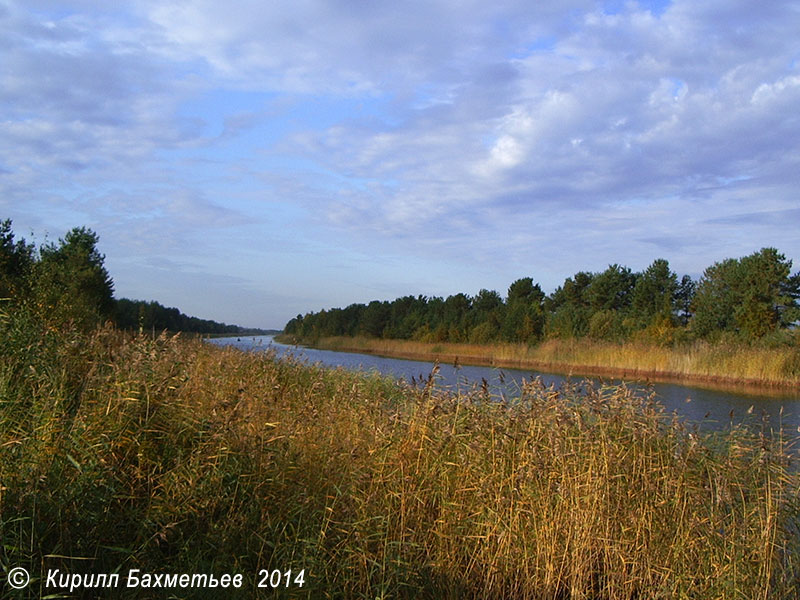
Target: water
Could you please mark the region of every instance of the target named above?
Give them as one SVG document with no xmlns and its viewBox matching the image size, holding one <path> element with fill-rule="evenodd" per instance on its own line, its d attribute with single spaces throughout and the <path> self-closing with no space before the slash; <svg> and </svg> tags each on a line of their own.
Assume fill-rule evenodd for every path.
<svg viewBox="0 0 800 600">
<path fill-rule="evenodd" d="M 654 392 L 658 401 L 670 412 L 676 412 L 679 416 L 706 429 L 723 429 L 746 420 L 776 430 L 780 427 L 794 438 L 800 430 L 800 390 L 755 390 L 751 388 L 716 388 L 657 382 L 650 384 L 628 381 L 624 383 L 644 393 Z M 337 352 L 285 345 L 277 342 L 270 336 L 217 338 L 208 341 L 221 345 L 230 345 L 246 351 L 273 349 L 280 355 L 291 353 L 312 363 L 319 363 L 326 366 L 373 371 L 407 381 L 426 380 L 435 363 L 409 360 L 346 352 Z M 523 378 L 530 380 L 539 376 L 544 384 L 560 386 L 566 381 L 579 382 L 587 379 L 601 381 L 595 377 L 569 377 L 564 375 L 527 370 L 464 365 L 457 367 L 441 363 L 436 385 L 464 390 L 487 383 L 493 395 L 513 398 Z M 603 383 L 618 384 L 620 380 L 604 378 Z"/>
</svg>

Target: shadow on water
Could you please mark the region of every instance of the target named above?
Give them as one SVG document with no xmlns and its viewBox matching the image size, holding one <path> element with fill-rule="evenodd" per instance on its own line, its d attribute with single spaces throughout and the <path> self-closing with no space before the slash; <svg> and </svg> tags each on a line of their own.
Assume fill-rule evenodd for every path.
<svg viewBox="0 0 800 600">
<path fill-rule="evenodd" d="M 440 364 L 436 386 L 456 391 L 466 391 L 484 386 L 493 397 L 511 399 L 517 396 L 523 379 L 530 380 L 538 377 L 547 386 L 560 387 L 568 382 L 573 383 L 589 380 L 597 384 L 617 385 L 623 383 L 643 395 L 653 393 L 667 411 L 709 430 L 722 430 L 744 422 L 775 431 L 781 428 L 787 437 L 797 437 L 800 430 L 800 390 L 758 390 L 751 387 L 737 389 L 658 382 L 649 383 L 608 378 L 574 376 L 525 370 L 466 365 Z M 249 351 L 274 349 L 279 356 L 290 353 L 313 364 L 376 372 L 412 383 L 426 381 L 434 366 L 433 362 L 399 359 L 367 354 L 321 350 L 311 348 L 291 346 L 275 342 L 271 335 L 241 338 L 216 338 L 208 341 L 218 345 L 228 345 Z"/>
</svg>

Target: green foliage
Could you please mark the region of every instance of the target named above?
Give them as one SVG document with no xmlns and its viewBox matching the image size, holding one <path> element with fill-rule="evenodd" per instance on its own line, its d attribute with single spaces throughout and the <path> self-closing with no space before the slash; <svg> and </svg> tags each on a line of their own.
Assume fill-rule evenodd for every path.
<svg viewBox="0 0 800 600">
<path fill-rule="evenodd" d="M 619 312 L 624 311 L 630 306 L 633 292 L 637 277 L 629 268 L 615 264 L 610 266 L 604 271 L 594 276 L 585 292 L 585 298 L 593 311 L 611 310 Z"/>
<path fill-rule="evenodd" d="M 634 340 L 657 346 L 669 346 L 682 341 L 687 342 L 690 340 L 681 338 L 681 332 L 685 333 L 686 329 L 677 329 L 673 316 L 666 314 L 660 314 L 653 317 L 645 328 L 637 330 L 632 336 Z"/>
<path fill-rule="evenodd" d="M 555 290 L 545 303 L 548 314 L 546 332 L 549 337 L 569 338 L 585 336 L 588 332 L 592 309 L 590 305 L 588 291 L 595 276 L 587 272 L 578 272 L 571 278 L 567 278 L 562 286 Z"/>
<path fill-rule="evenodd" d="M 89 329 L 112 317 L 114 305 L 112 280 L 104 266 L 104 257 L 97 248 L 98 235 L 86 228 L 75 228 L 56 244 L 51 242 L 40 247 L 37 257 L 33 246 L 22 240 L 15 243 L 10 221 L 6 220 L 0 224 L 0 295 L 10 298 L 15 309 L 28 311 L 48 327 Z"/>
<path fill-rule="evenodd" d="M 129 330 L 144 331 L 164 331 L 220 334 L 227 333 L 233 334 L 243 332 L 242 328 L 238 326 L 187 316 L 176 308 L 168 308 L 155 301 L 143 301 L 123 298 L 116 301 L 115 306 L 114 320 L 118 327 Z"/>
<path fill-rule="evenodd" d="M 544 330 L 545 316 L 543 309 L 539 303 L 531 303 L 523 301 L 518 301 L 509 304 L 506 310 L 501 330 L 501 336 L 504 341 L 513 342 L 521 342 L 532 344 L 541 339 Z"/>
<path fill-rule="evenodd" d="M 684 275 L 678 285 L 675 295 L 675 308 L 678 312 L 677 316 L 680 324 L 683 326 L 687 326 L 692 315 L 692 304 L 696 290 L 696 284 L 689 275 Z"/>
<path fill-rule="evenodd" d="M 536 304 L 540 305 L 544 301 L 545 295 L 538 283 L 534 283 L 531 277 L 527 277 L 515 281 L 509 286 L 507 300 L 509 304 L 521 303 L 530 304 Z"/>
<path fill-rule="evenodd" d="M 98 250 L 99 236 L 85 227 L 74 228 L 56 243 L 46 243 L 38 249 L 22 240 L 15 241 L 10 220 L 0 221 L 0 302 L 5 302 L 5 311 L 20 311 L 18 316 L 36 321 L 42 330 L 90 330 L 107 321 L 113 321 L 119 328 L 134 330 L 163 330 L 208 333 L 238 333 L 251 330 L 187 316 L 175 308 L 167 308 L 157 303 L 113 298 L 113 282 L 104 265 L 105 257 Z"/>
<path fill-rule="evenodd" d="M 10 220 L 0 221 L 0 299 L 18 298 L 27 295 L 30 281 L 30 272 L 34 263 L 34 245 L 26 243 L 24 239 L 14 242 L 14 234 L 12 230 L 12 224 Z"/>
<path fill-rule="evenodd" d="M 727 259 L 713 265 L 705 270 L 697 288 L 693 302 L 694 317 L 692 321 L 692 328 L 700 337 L 705 337 L 715 332 L 728 331 L 735 329 L 734 313 L 736 308 L 737 299 L 736 287 L 738 280 L 737 272 L 739 264 L 737 259 Z"/>
<path fill-rule="evenodd" d="M 589 323 L 589 329 L 588 336 L 594 339 L 613 339 L 616 328 L 616 315 L 615 311 L 608 309 L 603 309 L 595 312 L 592 316 Z"/>
<path fill-rule="evenodd" d="M 388 320 L 390 315 L 390 308 L 387 302 L 372 301 L 366 308 L 363 313 L 361 320 L 361 333 L 373 337 L 380 337 L 384 331 L 388 324 Z"/>
<path fill-rule="evenodd" d="M 532 344 L 541 339 L 544 330 L 545 316 L 543 305 L 545 295 L 538 284 L 534 284 L 532 278 L 527 277 L 516 281 L 508 288 L 507 304 L 501 327 L 501 337 L 504 341 L 513 342 L 522 342 Z"/>
<path fill-rule="evenodd" d="M 798 317 L 798 275 L 790 276 L 792 262 L 773 248 L 766 248 L 740 259 L 728 259 L 714 264 L 705 271 L 697 287 L 693 302 L 694 316 L 690 326 L 700 337 L 713 337 L 725 332 L 735 333 L 745 339 L 758 339 L 775 330 L 791 325 Z"/>
<path fill-rule="evenodd" d="M 477 344 L 487 344 L 494 340 L 495 329 L 490 322 L 485 321 L 475 326 L 470 332 L 468 340 L 470 343 Z"/>
<path fill-rule="evenodd" d="M 48 243 L 40 247 L 37 253 L 34 245 L 21 240 L 15 242 L 10 220 L 0 221 L 0 298 L 8 299 L 10 310 L 24 311 L 28 318 L 35 319 L 45 328 L 68 329 L 75 327 L 79 329 L 90 329 L 113 317 L 115 302 L 113 298 L 113 283 L 104 265 L 104 257 L 97 248 L 99 239 L 96 233 L 84 227 L 73 229 L 57 243 Z"/>
<path fill-rule="evenodd" d="M 548 315 L 546 326 L 546 335 L 551 338 L 573 338 L 582 337 L 588 334 L 589 328 L 589 322 L 591 314 L 587 307 L 579 306 L 572 304 L 565 304 L 560 306 Z"/>
<path fill-rule="evenodd" d="M 647 327 L 656 320 L 662 323 L 666 320 L 672 320 L 677 308 L 677 296 L 678 288 L 677 275 L 670 270 L 668 261 L 661 259 L 657 259 L 639 276 L 633 290 L 631 306 L 632 317 L 636 320 L 640 327 Z"/>
<path fill-rule="evenodd" d="M 546 338 L 584 338 L 621 342 L 628 340 L 644 341 L 661 346 L 690 343 L 698 337 L 716 339 L 733 335 L 747 341 L 759 339 L 772 332 L 789 329 L 800 317 L 800 273 L 789 276 L 791 263 L 773 249 L 765 249 L 750 256 L 722 261 L 708 268 L 698 285 L 686 274 L 679 280 L 666 259 L 657 259 L 640 274 L 615 263 L 600 273 L 581 271 L 570 277 L 548 297 L 530 277 L 520 278 L 510 285 L 505 300 L 496 291 L 481 289 L 474 298 L 462 293 L 444 299 L 406 296 L 390 302 L 374 302 L 298 316 L 288 322 L 284 331 L 301 339 L 316 340 L 322 337 L 362 335 L 375 338 L 412 339 L 417 341 L 490 343 L 501 342 L 535 344 Z"/>
</svg>

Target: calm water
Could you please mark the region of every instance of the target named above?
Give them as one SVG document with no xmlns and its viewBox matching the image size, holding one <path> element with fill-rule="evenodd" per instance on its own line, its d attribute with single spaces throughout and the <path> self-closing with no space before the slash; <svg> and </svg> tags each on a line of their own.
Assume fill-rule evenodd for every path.
<svg viewBox="0 0 800 600">
<path fill-rule="evenodd" d="M 647 384 L 628 382 L 630 386 L 645 392 L 652 390 L 668 411 L 675 411 L 679 415 L 706 428 L 727 428 L 731 423 L 731 410 L 734 424 L 746 419 L 760 423 L 763 417 L 774 430 L 781 424 L 785 432 L 797 436 L 800 426 L 800 391 L 754 391 L 750 389 L 717 389 L 668 383 Z M 280 355 L 288 353 L 301 357 L 311 363 L 319 363 L 326 366 L 373 371 L 408 381 L 426 379 L 433 367 L 433 362 L 407 360 L 355 353 L 327 351 L 286 345 L 275 342 L 271 336 L 210 339 L 212 343 L 231 346 L 250 351 L 261 351 L 272 348 Z M 472 386 L 480 386 L 484 378 L 491 387 L 491 393 L 513 397 L 522 379 L 540 377 L 546 385 L 554 384 L 558 386 L 567 381 L 600 380 L 593 378 L 561 375 L 527 370 L 473 366 L 455 367 L 442 363 L 437 381 L 438 385 L 458 389 L 468 389 Z M 619 383 L 619 380 L 605 378 L 605 383 Z M 749 407 L 753 407 L 752 414 L 748 416 Z"/>
</svg>

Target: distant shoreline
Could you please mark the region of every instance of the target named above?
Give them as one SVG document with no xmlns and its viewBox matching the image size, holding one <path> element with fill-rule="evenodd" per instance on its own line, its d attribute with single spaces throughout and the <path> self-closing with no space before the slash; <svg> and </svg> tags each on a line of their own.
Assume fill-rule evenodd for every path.
<svg viewBox="0 0 800 600">
<path fill-rule="evenodd" d="M 458 343 L 437 343 L 357 337 L 325 337 L 314 340 L 305 340 L 282 334 L 275 337 L 277 342 L 302 345 L 324 350 L 363 353 L 404 359 L 438 361 L 442 363 L 540 370 L 562 374 L 686 383 L 708 384 L 714 386 L 741 388 L 800 390 L 800 375 L 784 374 L 779 370 L 797 360 L 797 349 L 736 348 L 697 343 L 684 349 L 628 344 L 613 344 L 588 340 L 552 340 L 530 347 L 520 344 L 481 345 Z"/>
<path fill-rule="evenodd" d="M 200 334 L 204 337 L 213 338 L 240 337 L 247 337 L 269 335 L 276 337 L 283 332 L 279 330 L 249 329 L 243 329 L 242 331 L 231 333 L 210 333 Z"/>
</svg>

